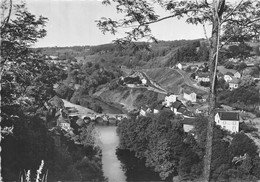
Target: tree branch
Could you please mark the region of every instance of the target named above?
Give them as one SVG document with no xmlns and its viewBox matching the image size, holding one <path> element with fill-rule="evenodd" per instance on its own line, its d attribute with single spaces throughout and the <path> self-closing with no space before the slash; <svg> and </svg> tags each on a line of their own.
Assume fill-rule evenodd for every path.
<svg viewBox="0 0 260 182">
<path fill-rule="evenodd" d="M 224 20 L 221 21 L 221 24 L 225 22 L 232 14 L 233 16 L 233 14 L 238 7 L 242 4 L 243 0 L 241 0 L 237 6 L 226 16 Z"/>
<path fill-rule="evenodd" d="M 12 10 L 12 0 L 10 0 L 9 10 L 7 18 L 6 18 L 1 26 L 1 31 L 5 26 L 8 22 L 9 22 Z"/>
</svg>

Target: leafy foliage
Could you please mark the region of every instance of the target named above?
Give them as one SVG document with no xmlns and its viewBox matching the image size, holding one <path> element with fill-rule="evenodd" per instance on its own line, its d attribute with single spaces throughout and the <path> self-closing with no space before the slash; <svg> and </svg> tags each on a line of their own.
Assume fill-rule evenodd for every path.
<svg viewBox="0 0 260 182">
<path fill-rule="evenodd" d="M 185 134 L 181 126 L 176 122 L 172 120 L 173 118 L 172 116 L 164 117 L 165 113 L 158 117 L 158 118 L 140 117 L 137 119 L 131 119 L 122 121 L 119 125 L 117 131 L 119 135 L 120 139 L 120 148 L 124 149 L 128 149 L 135 152 L 136 156 L 140 158 L 144 158 L 148 167 L 152 167 L 155 171 L 159 173 L 161 178 L 164 179 L 168 178 L 174 175 L 176 175 L 176 171 L 180 166 L 179 162 L 181 158 L 184 160 L 184 156 L 183 152 L 190 149 L 190 145 L 185 145 L 183 141 L 185 137 Z M 191 166 L 196 165 L 196 160 L 190 162 L 192 163 L 187 163 L 183 161 L 181 164 L 182 165 L 181 170 L 183 169 L 185 171 L 190 170 Z M 195 157 L 196 159 L 197 153 L 189 157 Z"/>
<path fill-rule="evenodd" d="M 1 157 L 3 158 L 1 162 L 2 176 L 4 181 L 16 181 L 20 172 L 30 170 L 35 174 L 41 161 L 45 160 L 44 174 L 48 169 L 48 180 L 89 180 L 91 175 L 86 176 L 89 171 L 93 172 L 92 180 L 99 178 L 99 181 L 104 181 L 101 169 L 100 156 L 94 157 L 88 154 L 91 159 L 86 162 L 85 161 L 77 162 L 83 159 L 87 150 L 81 145 L 77 145 L 61 131 L 57 125 L 57 120 L 60 115 L 58 111 L 64 109 L 64 105 L 62 101 L 60 102 L 53 89 L 53 85 L 64 78 L 64 71 L 54 65 L 48 64 L 42 59 L 43 57 L 40 53 L 30 48 L 38 39 L 43 37 L 47 34 L 44 29 L 47 19 L 43 17 L 38 18 L 27 11 L 25 4 L 13 4 L 12 17 L 5 18 L 1 25 L 1 118 L 1 128 L 9 127 L 13 127 L 13 131 L 9 135 L 5 135 L 1 143 Z M 95 149 L 91 146 L 92 152 L 98 155 L 99 149 Z M 1 9 L 5 10 L 4 5 L 7 1 L 1 1 Z M 94 167 L 95 170 L 88 170 Z M 11 3 L 10 13 L 12 8 Z M 66 116 L 66 113 L 61 114 Z"/>
</svg>

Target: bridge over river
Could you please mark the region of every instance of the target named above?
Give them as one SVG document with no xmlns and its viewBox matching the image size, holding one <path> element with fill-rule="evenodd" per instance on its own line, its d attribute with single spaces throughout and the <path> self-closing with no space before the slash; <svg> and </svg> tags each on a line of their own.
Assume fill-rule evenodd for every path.
<svg viewBox="0 0 260 182">
<path fill-rule="evenodd" d="M 104 175 L 108 180 L 108 182 L 115 182 L 138 181 L 161 181 L 159 177 L 158 173 L 153 172 L 150 168 L 145 167 L 145 162 L 141 161 L 135 157 L 133 153 L 121 151 L 121 157 L 124 160 L 119 160 L 117 149 L 119 145 L 119 137 L 116 132 L 117 126 L 113 125 L 96 125 L 96 129 L 98 133 L 99 137 L 99 144 L 102 150 L 102 167 Z M 64 105 L 67 108 L 75 108 L 75 112 L 72 113 L 79 118 L 89 117 L 92 121 L 98 118 L 118 119 L 127 117 L 127 114 L 100 114 L 93 111 L 87 108 L 77 105 L 71 103 L 63 99 Z M 122 163 L 127 160 L 129 162 Z"/>
</svg>

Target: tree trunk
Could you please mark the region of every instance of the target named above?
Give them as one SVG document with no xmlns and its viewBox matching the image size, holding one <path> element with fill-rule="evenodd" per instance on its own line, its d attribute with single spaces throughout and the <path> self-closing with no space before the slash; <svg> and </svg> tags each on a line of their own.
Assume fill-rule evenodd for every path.
<svg viewBox="0 0 260 182">
<path fill-rule="evenodd" d="M 213 7 L 212 12 L 213 10 L 212 30 L 212 34 L 210 42 L 209 62 L 210 76 L 210 82 L 209 103 L 209 108 L 208 112 L 209 116 L 209 120 L 207 128 L 206 148 L 206 152 L 204 158 L 204 167 L 203 180 L 207 182 L 211 181 L 210 180 L 211 159 L 212 155 L 213 132 L 213 128 L 215 112 L 216 98 L 216 70 L 218 59 L 219 33 L 220 35 L 220 22 L 221 14 L 223 13 L 218 13 L 223 10 L 223 2 L 225 5 L 225 0 L 214 0 L 213 3 Z"/>
</svg>

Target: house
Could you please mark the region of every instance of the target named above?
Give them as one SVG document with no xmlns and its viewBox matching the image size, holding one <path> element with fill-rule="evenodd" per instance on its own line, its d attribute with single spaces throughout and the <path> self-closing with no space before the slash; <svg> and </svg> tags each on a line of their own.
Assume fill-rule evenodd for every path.
<svg viewBox="0 0 260 182">
<path fill-rule="evenodd" d="M 71 124 L 65 121 L 61 121 L 60 123 L 59 121 L 59 125 L 63 130 L 68 131 L 71 129 L 70 125 Z"/>
<path fill-rule="evenodd" d="M 177 96 L 173 94 L 167 94 L 166 98 L 165 96 L 165 102 L 164 100 L 163 105 L 167 106 L 165 107 L 169 107 L 173 104 L 172 103 L 176 102 L 177 98 Z"/>
<path fill-rule="evenodd" d="M 230 82 L 233 78 L 234 74 L 230 72 L 227 72 L 226 74 L 225 72 L 224 79 L 226 82 Z"/>
<path fill-rule="evenodd" d="M 235 78 L 233 79 L 229 82 L 229 89 L 232 90 L 239 88 L 238 87 L 239 79 Z"/>
<path fill-rule="evenodd" d="M 177 63 L 179 64 L 176 64 L 176 67 L 181 70 L 182 70 L 183 67 L 181 63 Z"/>
<path fill-rule="evenodd" d="M 162 106 L 161 105 L 157 105 L 153 110 L 154 115 L 155 114 L 159 113 L 162 108 Z"/>
<path fill-rule="evenodd" d="M 208 73 L 199 72 L 195 77 L 195 78 L 198 82 L 202 82 L 200 81 L 205 82 L 210 82 L 209 73 L 207 72 Z"/>
<path fill-rule="evenodd" d="M 184 90 L 183 97 L 185 99 L 192 102 L 196 102 L 196 93 L 192 91 L 188 90 Z"/>
<path fill-rule="evenodd" d="M 142 85 L 147 85 L 147 80 L 144 78 L 141 79 Z"/>
<path fill-rule="evenodd" d="M 237 72 L 234 73 L 234 77 L 240 79 L 242 75 L 241 74 L 241 73 L 237 71 Z"/>
<path fill-rule="evenodd" d="M 147 113 L 151 113 L 151 109 L 150 108 L 146 106 L 142 106 L 140 109 L 140 113 L 139 114 L 143 116 L 146 116 Z"/>
<path fill-rule="evenodd" d="M 184 118 L 193 118 L 194 116 L 194 114 L 190 111 L 186 109 L 188 108 L 182 107 L 177 110 L 177 114 L 181 114 Z"/>
<path fill-rule="evenodd" d="M 184 133 L 185 132 L 189 132 L 193 130 L 194 129 L 194 125 L 187 124 L 183 124 Z"/>
<path fill-rule="evenodd" d="M 189 132 L 193 130 L 194 128 L 195 118 L 182 118 L 180 121 L 180 122 L 183 126 L 183 128 L 185 132 Z"/>
<path fill-rule="evenodd" d="M 172 104 L 171 109 L 174 113 L 175 114 L 179 114 L 178 111 L 178 109 L 182 108 L 180 107 L 185 107 L 182 102 L 177 100 L 177 101 Z"/>
<path fill-rule="evenodd" d="M 239 113 L 237 112 L 233 112 L 219 111 L 215 116 L 215 120 L 216 124 L 221 126 L 222 128 L 227 130 L 231 132 L 238 132 L 239 130 L 239 120 L 240 122 Z"/>
</svg>

